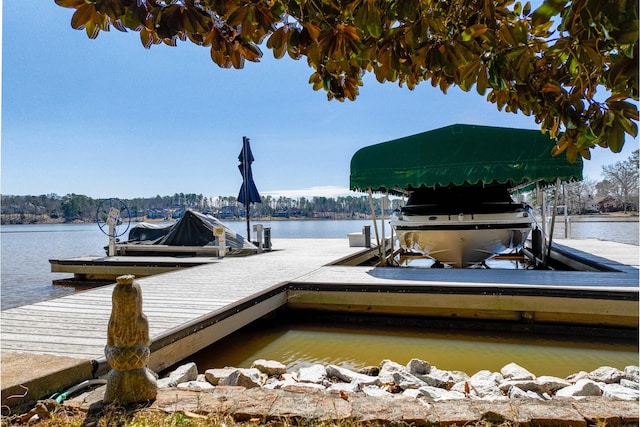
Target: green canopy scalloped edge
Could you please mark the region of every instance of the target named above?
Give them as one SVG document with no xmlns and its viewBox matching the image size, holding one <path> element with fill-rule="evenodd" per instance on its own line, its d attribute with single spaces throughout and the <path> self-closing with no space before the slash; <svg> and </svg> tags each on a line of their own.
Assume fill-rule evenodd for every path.
<svg viewBox="0 0 640 427">
<path fill-rule="evenodd" d="M 556 142 L 538 130 L 455 124 L 445 127 L 365 147 L 357 151 L 351 159 L 350 176 L 350 189 L 354 191 L 371 191 L 399 194 L 418 187 L 455 186 L 486 184 L 508 184 L 512 187 L 540 181 L 547 183 L 555 182 L 558 178 L 563 181 L 582 180 L 582 158 L 571 164 L 564 155 L 552 156 L 551 152 Z"/>
</svg>

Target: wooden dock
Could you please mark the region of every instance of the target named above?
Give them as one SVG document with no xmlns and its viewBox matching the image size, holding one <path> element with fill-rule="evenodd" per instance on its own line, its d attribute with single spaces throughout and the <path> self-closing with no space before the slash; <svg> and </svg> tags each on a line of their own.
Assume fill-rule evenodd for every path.
<svg viewBox="0 0 640 427">
<path fill-rule="evenodd" d="M 82 256 L 71 258 L 49 260 L 51 267 L 51 272 L 58 273 L 72 273 L 75 280 L 81 281 L 104 280 L 114 280 L 118 276 L 125 274 L 132 274 L 138 277 L 144 277 L 196 266 L 221 262 L 218 257 L 207 257 L 199 256 L 187 257 L 165 256 L 103 256 Z"/>
<path fill-rule="evenodd" d="M 596 241 L 557 241 L 567 248 L 605 260 L 615 272 L 559 272 L 526 270 L 472 270 L 330 266 L 338 259 L 357 256 L 365 248 L 349 247 L 347 239 L 277 239 L 272 251 L 249 257 L 231 257 L 198 266 L 139 279 L 143 294 L 143 309 L 149 320 L 152 350 L 149 366 L 155 372 L 161 371 L 257 319 L 285 305 L 298 308 L 391 314 L 487 317 L 512 320 L 585 322 L 593 325 L 638 328 L 638 246 Z M 44 358 L 50 361 L 60 360 L 72 366 L 74 360 L 85 376 L 87 364 L 93 367 L 93 374 L 105 372 L 104 352 L 113 284 L 56 299 L 2 311 L 1 323 L 2 377 L 2 404 L 13 405 L 5 398 L 19 391 L 19 384 L 29 384 L 31 396 L 38 398 L 71 385 L 60 383 L 74 377 L 66 371 L 65 377 L 52 379 L 61 368 L 53 362 L 48 372 L 39 372 L 38 363 Z M 51 378 L 53 391 L 41 384 L 44 377 Z"/>
</svg>

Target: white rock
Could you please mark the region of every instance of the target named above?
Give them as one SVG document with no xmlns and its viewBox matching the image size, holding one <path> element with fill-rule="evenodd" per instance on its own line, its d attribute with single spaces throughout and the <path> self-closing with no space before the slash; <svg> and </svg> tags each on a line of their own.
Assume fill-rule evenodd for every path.
<svg viewBox="0 0 640 427">
<path fill-rule="evenodd" d="M 620 380 L 620 385 L 624 386 L 625 387 L 637 390 L 640 389 L 640 385 L 638 382 L 629 380 L 624 378 Z"/>
<path fill-rule="evenodd" d="M 213 390 L 216 387 L 206 381 L 204 382 L 194 380 L 180 383 L 177 386 L 178 389 L 182 390 L 199 391 Z"/>
<path fill-rule="evenodd" d="M 472 389 L 471 384 L 469 381 L 462 381 L 454 384 L 454 385 L 448 390 L 458 392 L 466 395 L 466 389 L 468 388 L 469 392 L 469 396 L 475 396 L 477 397 L 478 395 L 476 391 Z"/>
<path fill-rule="evenodd" d="M 298 384 L 297 376 L 292 373 L 286 373 L 276 377 L 272 377 L 268 378 L 266 382 L 263 386 L 263 388 L 270 389 L 278 389 L 288 385 Z"/>
<path fill-rule="evenodd" d="M 535 391 L 542 393 L 554 393 L 558 390 L 570 386 L 571 384 L 570 382 L 558 377 L 550 376 L 539 376 L 535 381 L 538 387 Z"/>
<path fill-rule="evenodd" d="M 257 369 L 261 372 L 269 376 L 280 375 L 286 373 L 287 370 L 285 365 L 280 362 L 271 360 L 259 359 L 254 361 L 251 367 Z"/>
<path fill-rule="evenodd" d="M 236 369 L 227 376 L 219 380 L 218 385 L 233 386 L 240 386 L 250 388 L 261 387 L 266 381 L 266 375 L 261 373 L 258 369 L 254 368 L 248 369 Z"/>
<path fill-rule="evenodd" d="M 527 392 L 518 387 L 514 385 L 511 385 L 507 392 L 507 396 L 511 399 L 529 398 L 528 397 Z"/>
<path fill-rule="evenodd" d="M 500 373 L 492 372 L 488 370 L 481 370 L 476 373 L 469 378 L 469 381 L 473 382 L 478 381 L 487 381 L 492 382 L 497 385 L 504 381 L 504 377 Z"/>
<path fill-rule="evenodd" d="M 588 378 L 596 382 L 603 382 L 607 384 L 615 383 L 619 383 L 624 376 L 624 372 L 612 367 L 604 366 L 592 371 L 588 374 Z"/>
<path fill-rule="evenodd" d="M 416 398 L 422 394 L 419 389 L 407 389 L 402 392 L 402 393 L 404 396 L 412 398 Z"/>
<path fill-rule="evenodd" d="M 191 362 L 180 366 L 169 374 L 168 377 L 172 379 L 177 383 L 181 383 L 186 382 L 193 381 L 197 380 L 198 374 L 198 370 L 197 365 L 193 362 Z"/>
<path fill-rule="evenodd" d="M 508 391 L 507 395 L 509 399 L 527 399 L 546 400 L 537 393 L 533 391 L 525 391 L 516 386 L 512 386 Z"/>
<path fill-rule="evenodd" d="M 638 366 L 632 366 L 634 365 L 625 367 L 624 372 L 624 378 L 628 380 L 633 381 L 637 383 L 640 382 L 640 367 Z"/>
<path fill-rule="evenodd" d="M 611 383 L 613 384 L 606 384 L 603 388 L 603 396 L 606 397 L 619 399 L 626 400 L 639 400 L 640 394 L 640 390 L 625 387 L 619 384 Z"/>
<path fill-rule="evenodd" d="M 362 386 L 362 391 L 365 395 L 373 397 L 389 396 L 391 394 L 390 393 L 383 389 L 377 386 L 373 385 L 368 385 L 363 387 Z"/>
<path fill-rule="evenodd" d="M 394 382 L 393 375 L 394 373 L 401 372 L 405 371 L 405 367 L 397 363 L 390 360 L 384 359 L 380 364 L 380 371 L 378 375 L 379 381 L 382 383 L 389 383 Z"/>
<path fill-rule="evenodd" d="M 535 375 L 519 365 L 515 363 L 509 363 L 502 368 L 500 372 L 504 379 L 517 381 L 520 380 L 533 380 L 536 378 Z"/>
<path fill-rule="evenodd" d="M 329 365 L 326 367 L 327 377 L 334 377 L 344 382 L 351 382 L 355 381 L 363 385 L 378 384 L 378 377 L 375 377 L 357 373 L 348 369 L 336 366 L 337 365 Z"/>
<path fill-rule="evenodd" d="M 432 366 L 429 374 L 423 375 L 415 375 L 420 379 L 425 382 L 428 386 L 437 387 L 449 387 L 453 386 L 457 381 L 458 383 L 456 376 L 455 378 L 451 371 L 441 370 L 433 366 Z"/>
<path fill-rule="evenodd" d="M 391 384 L 391 383 L 399 385 L 403 389 L 413 388 L 417 389 L 428 384 L 416 376 L 408 372 L 405 367 L 395 362 L 388 360 L 383 360 L 381 363 L 381 367 L 378 378 L 380 384 Z"/>
<path fill-rule="evenodd" d="M 453 391 L 449 391 L 439 387 L 428 386 L 424 386 L 419 389 L 420 393 L 424 396 L 428 397 L 434 401 L 447 400 L 456 400 L 465 399 L 465 395 L 462 393 Z"/>
<path fill-rule="evenodd" d="M 566 397 L 589 396 L 600 396 L 602 393 L 602 391 L 596 382 L 588 379 L 579 379 L 575 384 L 561 389 L 556 392 L 556 397 Z"/>
<path fill-rule="evenodd" d="M 157 387 L 161 389 L 168 388 L 176 387 L 178 383 L 170 377 L 165 377 L 167 378 L 158 379 L 157 382 Z"/>
<path fill-rule="evenodd" d="M 239 385 L 249 388 L 249 385 L 242 384 L 242 380 L 240 380 L 242 376 L 246 377 L 247 381 L 257 384 L 257 386 L 262 386 L 266 381 L 268 376 L 256 368 L 250 368 L 248 369 L 240 369 L 241 375 L 239 376 Z"/>
<path fill-rule="evenodd" d="M 209 369 L 205 371 L 205 377 L 207 381 L 213 385 L 218 385 L 221 380 L 226 378 L 238 369 L 236 368 L 230 367 L 221 368 Z"/>
<path fill-rule="evenodd" d="M 298 381 L 305 382 L 315 383 L 319 384 L 323 382 L 327 377 L 327 373 L 326 369 L 323 365 L 319 364 L 315 364 L 308 367 L 304 367 L 300 368 L 297 374 Z"/>
<path fill-rule="evenodd" d="M 572 374 L 567 377 L 566 376 L 566 380 L 572 383 L 576 383 L 578 381 L 582 379 L 587 379 L 588 377 L 588 373 L 584 371 L 580 371 L 580 372 Z"/>
<path fill-rule="evenodd" d="M 309 391 L 313 390 L 314 391 L 320 390 L 324 391 L 325 387 L 320 384 L 310 383 L 297 382 L 293 383 L 287 383 L 280 388 L 286 391 L 293 391 L 297 392 L 306 390 Z"/>
<path fill-rule="evenodd" d="M 346 392 L 353 393 L 361 391 L 361 385 L 355 382 L 350 383 L 346 383 L 342 382 L 343 383 L 334 383 L 327 388 L 327 391 L 338 392 L 343 391 L 341 392 Z"/>
<path fill-rule="evenodd" d="M 537 393 L 552 393 L 559 389 L 567 387 L 572 384 L 568 381 L 557 377 L 547 376 L 541 376 L 533 380 L 521 380 L 517 381 L 509 380 L 504 381 L 499 384 L 499 388 L 504 392 L 508 391 L 514 386 L 519 388 L 524 391 L 533 391 Z"/>
<path fill-rule="evenodd" d="M 460 371 L 448 371 L 454 382 L 455 383 L 464 381 L 468 381 L 470 379 L 469 375 L 464 372 Z"/>
<path fill-rule="evenodd" d="M 295 384 L 296 382 L 291 381 L 275 380 L 273 381 L 267 381 L 264 386 L 261 387 L 265 389 L 272 390 L 279 389 L 288 384 Z"/>
<path fill-rule="evenodd" d="M 526 393 L 529 398 L 540 400 L 549 400 L 549 399 L 533 391 L 527 391 Z"/>
<path fill-rule="evenodd" d="M 430 373 L 431 369 L 431 365 L 427 362 L 420 359 L 413 358 L 409 361 L 406 366 L 407 371 L 413 375 L 425 375 Z"/>
<path fill-rule="evenodd" d="M 464 394 L 465 392 L 465 382 L 468 386 L 470 391 L 469 396 L 476 396 L 485 400 L 501 400 L 508 399 L 492 378 L 488 379 L 476 380 L 472 378 L 468 381 L 456 383 L 450 390 Z"/>
</svg>

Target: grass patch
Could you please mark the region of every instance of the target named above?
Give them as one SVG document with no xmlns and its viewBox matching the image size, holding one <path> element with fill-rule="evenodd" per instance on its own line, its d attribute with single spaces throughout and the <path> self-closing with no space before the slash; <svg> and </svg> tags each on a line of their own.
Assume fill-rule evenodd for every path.
<svg viewBox="0 0 640 427">
<path fill-rule="evenodd" d="M 377 426 L 382 424 L 359 422 L 351 419 L 335 421 L 298 420 L 282 419 L 276 420 L 252 419 L 248 421 L 236 421 L 232 416 L 217 413 L 213 414 L 201 414 L 179 411 L 169 413 L 155 409 L 138 408 L 130 409 L 115 405 L 110 405 L 98 411 L 86 412 L 76 409 L 60 407 L 49 413 L 48 417 L 36 417 L 28 419 L 22 416 L 4 417 L 1 422 L 2 427 L 22 426 L 53 427 L 243 427 L 262 426 L 285 427 L 350 427 Z M 483 422 L 469 424 L 465 427 L 514 427 L 516 424 L 506 422 L 500 423 Z M 405 424 L 409 427 L 413 424 Z"/>
</svg>

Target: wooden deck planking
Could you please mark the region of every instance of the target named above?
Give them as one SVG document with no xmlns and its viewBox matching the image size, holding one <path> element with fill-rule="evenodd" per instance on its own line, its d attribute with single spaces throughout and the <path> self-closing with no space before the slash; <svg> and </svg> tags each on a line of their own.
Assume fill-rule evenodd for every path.
<svg viewBox="0 0 640 427">
<path fill-rule="evenodd" d="M 274 250 L 253 257 L 229 257 L 204 265 L 139 279 L 143 295 L 143 309 L 149 320 L 150 334 L 153 339 L 203 316 L 221 309 L 274 285 L 296 278 L 337 259 L 358 252 L 363 248 L 350 248 L 346 239 L 286 239 L 274 241 Z M 111 310 L 111 296 L 114 284 L 76 293 L 69 296 L 2 311 L 1 324 L 1 350 L 94 359 L 103 357 L 108 321 Z"/>
<path fill-rule="evenodd" d="M 588 259 L 599 262 L 612 268 L 634 273 L 640 268 L 640 247 L 636 245 L 626 244 L 600 240 L 596 239 L 564 239 L 555 241 L 562 246 L 573 249 L 574 253 L 577 252 L 582 256 Z"/>
</svg>

